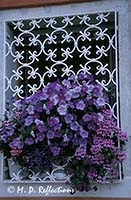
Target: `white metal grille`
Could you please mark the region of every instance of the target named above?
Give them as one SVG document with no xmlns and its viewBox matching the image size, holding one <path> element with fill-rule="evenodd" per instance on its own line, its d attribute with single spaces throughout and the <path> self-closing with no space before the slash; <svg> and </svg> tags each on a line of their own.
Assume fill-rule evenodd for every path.
<svg viewBox="0 0 131 200">
<path fill-rule="evenodd" d="M 117 13 L 113 12 L 106 13 L 101 13 L 59 17 L 35 19 L 12 21 L 6 22 L 6 68 L 5 85 L 6 99 L 8 100 L 10 96 L 17 96 L 21 98 L 26 95 L 34 93 L 43 86 L 59 77 L 60 78 L 74 74 L 76 75 L 82 71 L 86 73 L 93 73 L 96 79 L 105 89 L 109 93 L 110 101 L 110 105 L 108 105 L 119 124 L 119 101 L 118 68 L 118 40 L 117 17 Z M 46 176 L 43 180 L 58 181 L 54 178 L 53 173 Z M 30 179 L 31 181 L 42 180 L 38 176 L 32 173 Z M 20 171 L 17 177 L 15 173 L 12 181 L 21 181 Z M 56 169 L 60 170 L 59 167 Z"/>
</svg>

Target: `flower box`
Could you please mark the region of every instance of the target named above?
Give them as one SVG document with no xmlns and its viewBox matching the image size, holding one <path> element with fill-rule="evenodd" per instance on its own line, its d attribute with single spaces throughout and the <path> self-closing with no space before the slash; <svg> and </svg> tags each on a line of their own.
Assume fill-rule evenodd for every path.
<svg viewBox="0 0 131 200">
<path fill-rule="evenodd" d="M 70 177 L 70 183 L 72 187 L 79 191 L 88 191 L 92 189 L 91 182 L 104 183 L 108 174 L 108 180 L 113 180 L 117 175 L 118 170 L 113 164 L 120 165 L 126 156 L 123 150 L 123 147 L 128 135 L 118 128 L 115 120 L 111 112 L 107 107 L 107 103 L 109 103 L 108 96 L 104 91 L 101 85 L 95 82 L 93 76 L 90 74 L 85 74 L 81 72 L 76 76 L 70 76 L 68 79 L 60 80 L 50 83 L 45 87 L 39 90 L 34 94 L 23 99 L 16 99 L 14 102 L 15 109 L 7 109 L 5 120 L 2 123 L 0 131 L 0 146 L 7 158 L 12 158 L 22 167 L 35 174 L 45 174 L 44 180 L 49 177 L 53 180 L 64 180 L 65 176 Z M 54 163 L 58 166 L 65 166 L 60 168 L 54 169 L 52 163 Z M 34 179 L 34 176 L 28 175 Z M 69 178 L 65 179 L 69 182 Z"/>
</svg>

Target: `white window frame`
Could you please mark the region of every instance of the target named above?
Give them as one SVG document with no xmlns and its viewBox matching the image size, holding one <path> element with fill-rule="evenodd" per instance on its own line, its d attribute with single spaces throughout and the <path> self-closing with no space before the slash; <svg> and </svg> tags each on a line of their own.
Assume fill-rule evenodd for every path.
<svg viewBox="0 0 131 200">
<path fill-rule="evenodd" d="M 0 71 L 1 69 L 0 78 L 0 92 L 2 97 L 0 100 L 0 116 L 2 119 L 5 106 L 4 101 L 5 103 L 4 90 L 5 82 L 4 78 L 5 70 L 5 54 L 4 56 L 5 48 L 5 43 L 4 45 L 5 37 L 5 33 L 6 29 L 5 22 L 10 21 L 23 19 L 38 18 L 46 17 L 63 16 L 79 14 L 103 12 L 108 12 L 113 11 L 118 13 L 119 22 L 118 20 L 119 34 L 119 76 L 120 98 L 120 114 L 121 126 L 124 130 L 128 132 L 129 136 L 131 136 L 131 131 L 130 133 L 131 125 L 130 121 L 131 117 L 131 100 L 130 102 L 131 94 L 130 89 L 131 83 L 130 79 L 131 75 L 131 59 L 130 57 L 131 43 L 129 42 L 131 38 L 131 23 L 129 20 L 131 16 L 131 0 L 102 0 L 102 1 L 74 4 L 59 6 L 55 6 L 35 8 L 29 8 L 6 10 L 0 11 Z M 91 191 L 87 193 L 86 192 L 80 193 L 80 192 L 75 194 L 74 197 L 77 196 L 109 197 L 130 197 L 131 195 L 130 185 L 131 177 L 131 162 L 129 158 L 130 145 L 127 145 L 128 155 L 127 153 L 127 158 L 124 164 L 124 171 L 125 179 L 121 183 L 100 185 L 98 191 L 96 192 Z M 10 183 L 3 183 L 1 178 L 0 196 L 13 196 L 40 196 L 44 197 L 45 194 L 39 194 L 39 187 L 41 186 L 45 187 L 48 185 L 44 184 L 45 185 L 34 183 L 22 183 L 18 184 Z M 57 194 L 49 193 L 48 196 L 70 196 L 70 194 Z M 32 192 L 31 191 L 29 195 L 29 190 L 32 186 L 36 192 Z M 0 154 L 0 166 L 2 166 L 2 154 Z M 53 187 L 57 187 L 59 185 L 49 184 Z M 0 177 L 2 177 L 2 169 L 0 172 Z"/>
</svg>

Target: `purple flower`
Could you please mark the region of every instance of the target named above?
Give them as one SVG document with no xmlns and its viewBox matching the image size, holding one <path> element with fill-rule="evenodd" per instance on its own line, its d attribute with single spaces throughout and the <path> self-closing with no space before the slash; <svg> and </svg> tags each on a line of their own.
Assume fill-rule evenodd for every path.
<svg viewBox="0 0 131 200">
<path fill-rule="evenodd" d="M 94 155 L 93 159 L 92 160 L 92 161 L 94 164 L 103 165 L 104 161 L 104 156 L 103 155 L 99 153 L 99 154 Z"/>
<path fill-rule="evenodd" d="M 72 98 L 75 99 L 77 99 L 80 95 L 80 93 L 74 92 L 76 91 L 71 90 L 72 94 Z"/>
<path fill-rule="evenodd" d="M 95 105 L 96 103 L 96 106 L 104 106 L 105 104 L 106 103 L 104 98 L 103 97 L 99 97 L 96 101 Z"/>
<path fill-rule="evenodd" d="M 53 101 L 49 101 L 47 104 L 47 108 L 50 110 L 53 109 L 54 105 L 54 102 Z"/>
<path fill-rule="evenodd" d="M 22 100 L 16 100 L 14 104 L 15 106 L 18 110 L 22 110 L 24 107 L 24 103 L 23 105 Z"/>
<path fill-rule="evenodd" d="M 59 92 L 62 88 L 61 84 L 59 84 L 59 81 L 56 81 L 55 83 L 55 87 L 54 87 L 57 92 Z"/>
<path fill-rule="evenodd" d="M 104 118 L 104 115 L 103 117 L 102 113 L 97 113 L 97 116 L 98 120 L 97 118 L 98 122 L 102 122 Z"/>
<path fill-rule="evenodd" d="M 107 109 L 103 109 L 103 111 L 104 115 L 110 119 L 112 118 L 112 114 L 111 110 Z"/>
<path fill-rule="evenodd" d="M 88 122 L 92 120 L 92 115 L 86 113 L 82 118 L 84 122 Z"/>
<path fill-rule="evenodd" d="M 127 133 L 123 132 L 120 130 L 119 129 L 119 133 L 118 136 L 121 141 L 126 141 L 128 138 Z"/>
<path fill-rule="evenodd" d="M 42 133 L 38 133 L 37 136 L 36 141 L 38 142 L 39 141 L 43 141 L 45 137 L 46 136 Z"/>
<path fill-rule="evenodd" d="M 82 146 L 86 147 L 87 143 L 87 138 L 80 138 L 79 141 L 79 145 Z"/>
<path fill-rule="evenodd" d="M 68 102 L 69 107 L 73 109 L 75 108 L 75 106 L 73 102 Z"/>
<path fill-rule="evenodd" d="M 48 121 L 48 125 L 51 127 L 52 127 L 59 123 L 59 118 L 57 117 L 50 117 Z"/>
<path fill-rule="evenodd" d="M 83 129 L 79 131 L 81 132 L 80 133 L 81 137 L 85 139 L 88 138 L 88 132 Z"/>
<path fill-rule="evenodd" d="M 58 97 L 59 95 L 59 101 L 65 101 L 65 96 L 64 91 L 60 92 L 59 91 Z"/>
<path fill-rule="evenodd" d="M 103 87 L 100 85 L 96 85 L 93 89 L 93 94 L 97 97 L 102 96 Z"/>
<path fill-rule="evenodd" d="M 27 118 L 25 120 L 25 126 L 30 126 L 33 122 L 33 117 L 31 116 L 27 116 Z"/>
<path fill-rule="evenodd" d="M 61 129 L 62 125 L 63 124 L 60 123 L 56 124 L 53 128 L 54 131 L 59 131 Z"/>
<path fill-rule="evenodd" d="M 39 102 L 42 95 L 42 91 L 40 90 L 39 90 L 33 95 L 32 99 L 32 103 L 35 105 Z"/>
<path fill-rule="evenodd" d="M 61 138 L 63 134 L 62 133 L 57 131 L 58 132 L 54 132 L 54 137 L 57 138 Z"/>
<path fill-rule="evenodd" d="M 96 128 L 96 125 L 92 122 L 88 123 L 88 126 L 87 126 L 89 130 L 94 130 L 95 132 Z"/>
<path fill-rule="evenodd" d="M 38 113 L 42 112 L 43 109 L 43 105 L 40 103 L 38 103 L 35 105 L 35 109 Z"/>
<path fill-rule="evenodd" d="M 76 137 L 72 139 L 73 144 L 78 146 L 80 143 L 80 139 L 77 137 Z"/>
<path fill-rule="evenodd" d="M 68 91 L 63 95 L 65 96 L 65 100 L 68 101 L 70 101 L 72 97 L 72 93 L 69 91 Z"/>
<path fill-rule="evenodd" d="M 69 80 L 64 79 L 62 82 L 62 84 L 68 88 L 72 87 L 71 86 L 71 84 Z"/>
<path fill-rule="evenodd" d="M 34 142 L 33 138 L 29 137 L 31 138 L 26 138 L 25 140 L 25 144 L 30 145 L 32 145 Z"/>
<path fill-rule="evenodd" d="M 40 117 L 38 113 L 36 112 L 32 115 L 33 117 L 33 119 L 39 119 Z"/>
<path fill-rule="evenodd" d="M 33 102 L 32 101 L 33 95 L 25 97 L 24 101 L 25 99 L 25 103 L 29 104 Z"/>
<path fill-rule="evenodd" d="M 19 137 L 18 137 L 14 139 L 9 145 L 12 149 L 17 148 L 18 149 L 22 149 L 23 147 L 23 145 Z"/>
<path fill-rule="evenodd" d="M 86 106 L 83 100 L 79 100 L 78 102 L 77 100 L 76 107 L 79 111 L 80 110 L 84 110 Z"/>
<path fill-rule="evenodd" d="M 58 95 L 55 95 L 50 97 L 50 101 L 53 102 L 54 106 L 56 106 L 59 102 L 59 100 Z"/>
<path fill-rule="evenodd" d="M 42 89 L 41 100 L 47 100 L 48 99 L 47 90 L 48 89 L 44 88 Z"/>
<path fill-rule="evenodd" d="M 13 128 L 11 129 L 6 132 L 7 134 L 7 136 L 12 136 L 14 133 L 14 129 Z"/>
<path fill-rule="evenodd" d="M 51 153 L 52 151 L 53 156 L 58 156 L 60 154 L 61 148 L 57 145 L 53 145 L 50 147 Z"/>
<path fill-rule="evenodd" d="M 97 154 L 101 151 L 102 148 L 101 143 L 97 143 L 99 144 L 92 145 L 91 150 L 92 154 L 96 155 Z"/>
<path fill-rule="evenodd" d="M 47 93 L 49 96 L 53 94 L 55 87 L 56 83 L 54 81 L 53 83 L 49 83 L 49 85 L 47 87 Z"/>
<path fill-rule="evenodd" d="M 35 121 L 37 129 L 41 132 L 41 133 L 46 131 L 46 128 L 43 121 L 38 119 L 35 120 Z"/>
<path fill-rule="evenodd" d="M 71 130 L 76 131 L 78 131 L 80 128 L 80 126 L 78 122 L 72 122 L 70 125 Z"/>
<path fill-rule="evenodd" d="M 69 114 L 66 114 L 64 118 L 66 123 L 68 124 L 71 123 L 74 118 L 73 115 Z"/>
<path fill-rule="evenodd" d="M 81 86 L 75 86 L 71 91 L 74 93 L 72 94 L 76 93 L 80 93 L 81 91 Z"/>
<path fill-rule="evenodd" d="M 99 120 L 99 115 L 97 113 L 93 112 L 92 114 L 92 118 L 94 122 L 98 122 Z"/>
<path fill-rule="evenodd" d="M 90 94 L 92 91 L 94 87 L 94 85 L 92 84 L 88 84 L 90 85 L 87 85 L 88 90 L 87 88 L 87 94 Z"/>
<path fill-rule="evenodd" d="M 78 79 L 80 80 L 84 80 L 86 77 L 85 73 L 84 72 L 80 72 L 78 75 Z"/>
<path fill-rule="evenodd" d="M 88 89 L 87 85 L 82 85 L 82 91 L 83 93 L 87 93 Z"/>
<path fill-rule="evenodd" d="M 62 103 L 62 105 L 61 103 L 57 109 L 58 113 L 61 115 L 66 115 L 67 113 L 67 104 L 66 103 Z"/>
<path fill-rule="evenodd" d="M 86 106 L 83 100 L 79 100 L 76 104 L 76 109 L 79 110 L 84 110 Z"/>
<path fill-rule="evenodd" d="M 94 79 L 94 78 L 92 74 L 91 73 L 87 73 L 86 76 L 86 77 L 91 83 Z"/>
<path fill-rule="evenodd" d="M 75 155 L 78 160 L 82 158 L 85 158 L 87 153 L 86 152 L 86 147 L 84 146 L 78 146 L 80 147 L 76 148 Z"/>
<path fill-rule="evenodd" d="M 97 177 L 98 175 L 98 173 L 95 168 L 92 167 L 92 169 L 91 167 L 88 173 L 88 177 L 92 179 Z"/>
<path fill-rule="evenodd" d="M 31 114 L 29 115 L 34 114 L 34 106 L 33 105 L 29 105 L 26 110 L 27 110 L 28 114 Z"/>
<path fill-rule="evenodd" d="M 103 139 L 103 146 L 106 147 L 110 147 L 114 146 L 114 144 L 113 140 L 109 139 Z"/>
<path fill-rule="evenodd" d="M 54 131 L 51 130 L 47 131 L 46 135 L 47 133 L 47 138 L 49 139 L 53 139 L 55 135 L 54 136 Z"/>
</svg>

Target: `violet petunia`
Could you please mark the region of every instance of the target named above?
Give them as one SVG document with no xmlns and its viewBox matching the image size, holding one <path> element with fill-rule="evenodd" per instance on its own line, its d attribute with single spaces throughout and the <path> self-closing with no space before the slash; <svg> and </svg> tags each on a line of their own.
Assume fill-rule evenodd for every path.
<svg viewBox="0 0 131 200">
<path fill-rule="evenodd" d="M 53 139 L 55 136 L 54 131 L 50 130 L 49 131 L 48 130 L 46 134 L 48 139 Z"/>
<path fill-rule="evenodd" d="M 51 153 L 52 151 L 53 156 L 58 156 L 60 154 L 61 148 L 57 145 L 53 145 L 50 147 Z"/>
<path fill-rule="evenodd" d="M 93 89 L 92 93 L 93 91 L 93 95 L 96 95 L 94 96 L 99 97 L 103 95 L 102 91 L 103 93 L 103 87 L 100 85 L 96 85 Z"/>
<path fill-rule="evenodd" d="M 96 100 L 95 105 L 98 107 L 105 106 L 106 102 L 104 98 L 102 97 L 100 97 Z"/>
<path fill-rule="evenodd" d="M 33 138 L 29 137 L 31 138 L 26 138 L 25 140 L 25 144 L 30 145 L 34 144 L 34 142 Z"/>
<path fill-rule="evenodd" d="M 35 120 L 35 121 L 37 129 L 41 132 L 41 133 L 46 131 L 46 128 L 43 121 L 38 119 Z"/>
<path fill-rule="evenodd" d="M 80 126 L 78 122 L 72 122 L 70 125 L 71 130 L 76 131 L 78 131 L 80 128 Z"/>
<path fill-rule="evenodd" d="M 51 128 L 52 127 L 59 123 L 59 118 L 57 117 L 53 117 L 53 116 L 49 118 L 48 120 L 48 124 Z"/>
<path fill-rule="evenodd" d="M 26 110 L 27 110 L 27 111 L 30 115 L 33 114 L 34 114 L 34 106 L 33 105 L 29 105 Z"/>
<path fill-rule="evenodd" d="M 61 103 L 57 109 L 57 110 L 60 115 L 66 115 L 67 113 L 67 109 L 68 107 L 66 103 Z"/>
<path fill-rule="evenodd" d="M 53 101 L 48 101 L 47 106 L 48 111 L 49 110 L 53 109 L 54 105 L 54 101 L 52 100 Z"/>
<path fill-rule="evenodd" d="M 6 132 L 7 136 L 12 136 L 14 133 L 14 129 L 12 128 Z"/>
<path fill-rule="evenodd" d="M 22 149 L 24 145 L 22 143 L 19 137 L 18 137 L 14 139 L 9 145 L 12 149 L 17 148 L 18 149 Z"/>
<path fill-rule="evenodd" d="M 74 139 L 71 138 L 74 145 L 78 146 L 80 143 L 80 139 L 77 137 L 73 138 Z"/>
<path fill-rule="evenodd" d="M 84 129 L 81 129 L 80 132 L 81 137 L 85 139 L 88 138 L 88 134 L 89 136 L 88 131 L 85 131 Z"/>
<path fill-rule="evenodd" d="M 37 143 L 39 141 L 43 141 L 45 137 L 46 136 L 42 133 L 38 133 L 36 139 Z"/>
<path fill-rule="evenodd" d="M 88 122 L 92 120 L 92 115 L 87 113 L 85 115 L 84 114 L 82 118 L 84 122 Z"/>
<path fill-rule="evenodd" d="M 58 95 L 54 95 L 52 96 L 51 96 L 49 100 L 51 101 L 49 102 L 53 102 L 53 105 L 56 106 L 59 102 L 59 100 Z"/>
<path fill-rule="evenodd" d="M 66 123 L 69 124 L 71 123 L 74 118 L 73 115 L 69 114 L 66 114 L 64 118 Z"/>
<path fill-rule="evenodd" d="M 78 102 L 77 100 L 76 107 L 77 110 L 82 110 L 83 111 L 84 110 L 86 106 L 83 100 L 79 100 Z"/>
<path fill-rule="evenodd" d="M 22 110 L 24 107 L 24 105 L 21 99 L 20 100 L 16 100 L 14 104 L 14 105 L 17 109 L 18 110 Z"/>
<path fill-rule="evenodd" d="M 39 113 L 41 113 L 43 109 L 43 104 L 41 103 L 37 103 L 35 106 L 35 110 Z"/>
<path fill-rule="evenodd" d="M 32 116 L 28 116 L 25 120 L 25 126 L 30 126 L 33 122 L 33 117 Z"/>
</svg>

